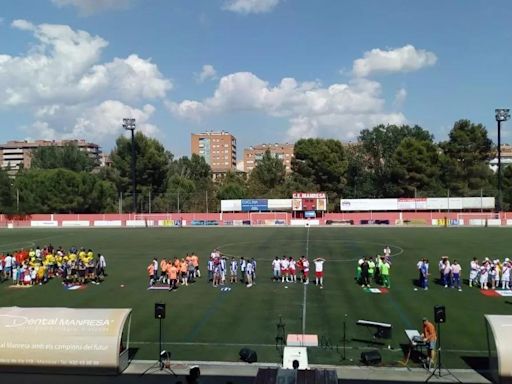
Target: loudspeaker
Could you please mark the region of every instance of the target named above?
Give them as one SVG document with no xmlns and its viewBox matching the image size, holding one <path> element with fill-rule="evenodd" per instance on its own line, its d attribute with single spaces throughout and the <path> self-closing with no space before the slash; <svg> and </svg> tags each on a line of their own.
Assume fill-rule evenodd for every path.
<svg viewBox="0 0 512 384">
<path fill-rule="evenodd" d="M 361 354 L 361 362 L 367 365 L 375 365 L 381 363 L 382 359 L 380 354 L 378 350 L 373 350 L 369 351 L 363 352 Z"/>
<path fill-rule="evenodd" d="M 257 361 L 257 356 L 256 352 L 248 348 L 242 348 L 239 353 L 240 359 L 245 362 L 250 363 L 258 362 Z"/>
<path fill-rule="evenodd" d="M 443 305 L 435 305 L 434 308 L 434 319 L 436 323 L 445 323 L 446 321 L 446 313 L 445 306 Z"/>
<path fill-rule="evenodd" d="M 154 312 L 155 319 L 165 319 L 166 314 L 166 310 L 165 303 L 155 303 Z"/>
</svg>

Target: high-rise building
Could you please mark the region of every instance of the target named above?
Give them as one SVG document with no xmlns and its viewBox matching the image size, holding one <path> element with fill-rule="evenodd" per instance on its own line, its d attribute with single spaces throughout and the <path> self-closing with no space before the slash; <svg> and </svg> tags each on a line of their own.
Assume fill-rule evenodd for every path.
<svg viewBox="0 0 512 384">
<path fill-rule="evenodd" d="M 210 165 L 213 174 L 216 175 L 236 170 L 236 138 L 230 133 L 222 131 L 223 132 L 208 132 L 191 135 L 191 150 L 192 154 L 196 154 L 204 158 L 206 162 Z"/>
<path fill-rule="evenodd" d="M 276 144 L 263 144 L 254 146 L 244 149 L 244 172 L 250 173 L 254 168 L 259 160 L 261 160 L 265 152 L 269 150 L 272 156 L 274 156 L 282 161 L 286 169 L 287 173 L 291 172 L 291 161 L 294 155 L 294 144 Z"/>
<path fill-rule="evenodd" d="M 52 146 L 62 147 L 66 145 L 75 145 L 81 150 L 87 153 L 90 158 L 93 159 L 96 164 L 100 164 L 100 159 L 101 151 L 99 145 L 82 140 L 64 140 L 54 141 L 45 140 L 25 141 L 9 141 L 6 143 L 0 144 L 0 164 L 2 169 L 9 169 L 9 174 L 14 174 L 21 168 L 27 169 L 31 167 L 32 151 L 38 148 Z"/>
</svg>

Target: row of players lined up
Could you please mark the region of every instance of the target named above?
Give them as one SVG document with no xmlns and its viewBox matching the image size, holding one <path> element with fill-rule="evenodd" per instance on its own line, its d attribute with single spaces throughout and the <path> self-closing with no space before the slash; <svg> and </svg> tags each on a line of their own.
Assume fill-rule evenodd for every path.
<svg viewBox="0 0 512 384">
<path fill-rule="evenodd" d="M 239 282 L 244 283 L 247 287 L 251 287 L 255 284 L 257 263 L 254 258 L 247 260 L 243 257 L 238 260 L 232 256 L 230 260 L 216 248 L 210 255 L 207 264 L 207 282 L 212 283 L 213 287 L 225 285 L 229 268 L 229 282 L 233 284 Z M 164 284 L 169 284 L 169 291 L 176 289 L 179 285 L 187 286 L 200 276 L 199 258 L 193 253 L 184 258 L 171 260 L 161 259 L 160 264 L 156 258 L 147 266 L 150 286 L 160 282 Z M 297 275 L 303 284 L 309 284 L 309 261 L 304 255 L 296 261 L 293 257 L 282 256 L 282 260 L 277 257 L 272 261 L 273 275 L 273 280 L 289 283 L 297 283 Z M 313 260 L 315 267 L 315 283 L 323 289 L 323 264 L 326 260 L 320 257 Z"/>
<path fill-rule="evenodd" d="M 63 284 L 84 284 L 88 282 L 97 283 L 101 282 L 106 275 L 106 258 L 101 254 L 95 255 L 91 248 L 87 251 L 83 248 L 79 249 L 72 247 L 66 252 L 62 247 L 54 248 L 51 244 L 43 248 L 37 247 L 34 249 L 17 251 L 0 256 L 0 282 L 10 280 L 16 285 L 41 285 L 47 282 L 54 277 L 61 277 Z"/>
<path fill-rule="evenodd" d="M 475 286 L 484 289 L 499 289 L 501 284 L 501 289 L 506 290 L 510 290 L 510 285 L 512 264 L 507 257 L 502 264 L 499 259 L 493 260 L 486 258 L 480 263 L 475 256 L 470 263 L 470 272 L 468 282 L 469 287 Z M 447 255 L 442 257 L 438 264 L 440 276 L 439 281 L 445 288 L 457 288 L 460 292 L 462 289 L 462 267 L 456 260 L 450 261 Z M 429 283 L 429 260 L 425 258 L 416 263 L 419 271 L 419 285 L 427 291 Z"/>
</svg>

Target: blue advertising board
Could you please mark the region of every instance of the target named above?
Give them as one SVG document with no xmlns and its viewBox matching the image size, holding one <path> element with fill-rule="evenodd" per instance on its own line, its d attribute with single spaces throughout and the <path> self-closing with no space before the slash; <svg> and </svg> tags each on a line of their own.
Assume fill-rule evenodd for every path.
<svg viewBox="0 0 512 384">
<path fill-rule="evenodd" d="M 268 205 L 268 200 L 266 199 L 245 199 L 241 200 L 241 209 L 243 212 L 254 211 L 267 211 L 269 210 Z"/>
</svg>

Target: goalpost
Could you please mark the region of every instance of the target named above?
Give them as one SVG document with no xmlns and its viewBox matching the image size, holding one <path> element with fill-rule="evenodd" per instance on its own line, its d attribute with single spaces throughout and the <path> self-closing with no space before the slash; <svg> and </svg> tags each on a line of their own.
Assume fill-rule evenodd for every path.
<svg viewBox="0 0 512 384">
<path fill-rule="evenodd" d="M 463 212 L 461 213 L 457 213 L 457 219 L 461 221 L 464 226 L 486 226 L 491 225 L 495 226 L 497 225 L 501 225 L 501 221 L 499 213 L 493 212 Z"/>
<path fill-rule="evenodd" d="M 258 225 L 289 225 L 289 212 L 251 212 L 249 216 L 251 224 L 251 226 Z"/>
</svg>

